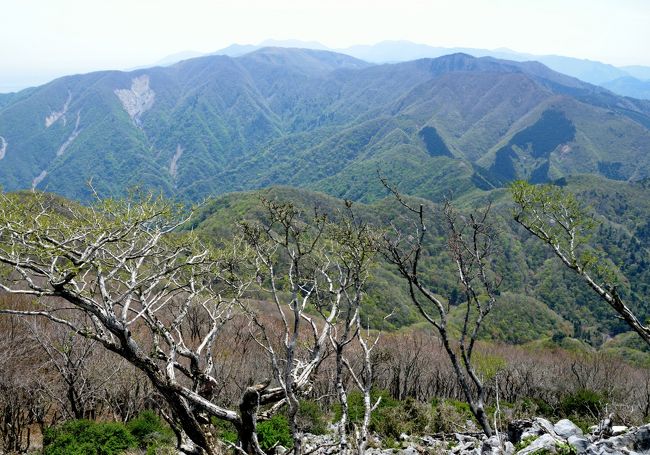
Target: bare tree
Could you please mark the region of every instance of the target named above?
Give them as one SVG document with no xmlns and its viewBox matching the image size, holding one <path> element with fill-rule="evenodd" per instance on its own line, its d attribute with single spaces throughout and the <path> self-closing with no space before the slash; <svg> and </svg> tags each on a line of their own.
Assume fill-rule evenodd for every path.
<svg viewBox="0 0 650 455">
<path fill-rule="evenodd" d="M 6 292 L 36 297 L 36 306 L 28 310 L 0 309 L 0 313 L 47 319 L 91 340 L 122 357 L 142 371 L 171 409 L 173 418 L 186 437 L 178 447 L 187 453 L 218 452 L 209 428 L 210 416 L 229 421 L 238 429 L 241 448 L 248 453 L 261 453 L 246 419 L 264 400 L 258 400 L 260 385 L 245 390 L 238 410 L 219 405 L 219 397 L 212 392 L 218 383 L 214 376 L 214 352 L 218 350 L 219 335 L 249 283 L 239 272 L 247 252 L 236 242 L 220 251 L 207 248 L 194 233 L 178 234 L 174 232 L 188 219 L 178 209 L 159 199 L 150 197 L 144 200 L 104 201 L 90 208 L 61 203 L 56 198 L 38 193 L 0 194 L 0 264 L 4 273 L 0 283 L 0 289 Z M 203 332 L 191 339 L 187 337 L 187 316 L 191 308 L 202 312 L 207 322 Z"/>
<path fill-rule="evenodd" d="M 102 399 L 102 391 L 107 383 L 118 372 L 113 369 L 109 371 L 104 371 L 101 377 L 94 375 L 93 367 L 96 342 L 77 335 L 66 327 L 60 325 L 50 330 L 43 330 L 42 321 L 34 321 L 27 325 L 31 337 L 44 352 L 48 361 L 44 367 L 55 370 L 60 381 L 52 381 L 53 384 L 63 383 L 63 390 L 59 387 L 45 387 L 48 395 L 60 404 L 59 408 L 63 411 L 65 418 L 81 419 L 94 417 Z"/>
<path fill-rule="evenodd" d="M 37 348 L 31 339 L 21 320 L 15 316 L 0 321 L 0 375 L 0 453 L 23 453 L 28 451 L 34 435 L 33 428 L 35 424 L 40 426 L 41 432 L 44 428 L 46 416 L 52 408 L 51 404 L 43 392 L 41 379 L 38 374 L 45 362 L 36 355 Z M 16 302 L 8 302 L 7 296 L 0 293 L 0 305 L 8 305 L 13 306 Z"/>
<path fill-rule="evenodd" d="M 346 391 L 343 382 L 343 351 L 356 336 L 356 323 L 366 279 L 366 272 L 375 250 L 375 242 L 371 228 L 364 224 L 357 224 L 353 217 L 344 217 L 337 223 L 329 223 L 326 216 L 315 211 L 313 217 L 307 217 L 291 204 L 262 200 L 267 210 L 267 221 L 260 223 L 246 223 L 242 225 L 247 240 L 256 255 L 259 284 L 270 296 L 281 325 L 280 336 L 275 337 L 264 324 L 255 308 L 249 305 L 247 309 L 255 328 L 260 345 L 266 350 L 271 360 L 274 378 L 283 393 L 296 454 L 302 453 L 303 432 L 298 424 L 299 396 L 309 389 L 319 366 L 323 360 L 330 342 L 334 347 L 337 359 L 336 385 L 339 398 L 344 404 L 344 417 L 347 403 Z M 340 443 L 342 450 L 347 450 L 348 437 L 342 424 Z"/>
<path fill-rule="evenodd" d="M 339 452 L 344 455 L 350 452 L 348 429 L 349 412 L 347 382 L 345 376 L 346 370 L 352 377 L 355 384 L 364 393 L 364 418 L 356 442 L 358 453 L 363 454 L 367 443 L 367 435 L 370 416 L 373 408 L 369 403 L 372 384 L 372 370 L 370 355 L 377 341 L 369 342 L 362 335 L 363 328 L 361 322 L 362 301 L 368 276 L 368 268 L 377 250 L 379 237 L 377 232 L 368 225 L 355 218 L 350 201 L 346 201 L 346 212 L 338 222 L 330 225 L 331 234 L 338 244 L 332 254 L 337 265 L 335 276 L 337 283 L 335 289 L 336 297 L 340 302 L 339 321 L 331 321 L 325 313 L 320 314 L 332 325 L 329 335 L 330 341 L 334 350 L 336 370 L 335 382 L 339 403 L 341 407 L 341 416 L 338 423 L 339 439 Z M 357 375 L 345 356 L 346 349 L 356 339 L 363 350 L 362 371 Z M 365 402 L 366 394 L 369 402 Z"/>
<path fill-rule="evenodd" d="M 355 431 L 355 439 L 358 455 L 364 455 L 368 445 L 368 441 L 370 421 L 372 414 L 377 408 L 381 401 L 381 396 L 373 403 L 371 394 L 373 386 L 373 363 L 372 354 L 380 339 L 380 332 L 373 338 L 366 327 L 367 332 L 364 336 L 364 328 L 361 321 L 361 314 L 357 311 L 355 319 L 357 334 L 357 339 L 363 353 L 361 371 L 357 372 L 351 365 L 347 358 L 342 357 L 341 360 L 347 368 L 354 382 L 363 394 L 364 412 L 361 424 Z M 344 404 L 347 412 L 347 394 L 340 396 L 341 404 Z M 342 425 L 345 423 L 342 418 L 340 424 Z"/>
<path fill-rule="evenodd" d="M 448 327 L 450 307 L 427 282 L 431 282 L 422 269 L 422 258 L 426 252 L 427 230 L 427 212 L 423 204 L 413 207 L 383 179 L 384 184 L 413 218 L 415 232 L 406 236 L 396 227 L 393 235 L 385 237 L 385 258 L 395 265 L 408 284 L 411 299 L 422 316 L 437 330 L 471 411 L 488 437 L 493 433 L 485 408 L 486 392 L 482 381 L 472 363 L 474 347 L 484 320 L 495 304 L 498 284 L 492 277 L 490 270 L 490 259 L 494 249 L 494 229 L 488 221 L 490 205 L 482 211 L 461 217 L 457 215 L 452 205 L 447 200 L 442 213 L 447 226 L 449 255 L 454 263 L 465 299 L 463 324 L 460 331 L 460 336 L 456 341 L 452 336 Z"/>
<path fill-rule="evenodd" d="M 510 190 L 516 205 L 513 215 L 515 220 L 530 233 L 548 245 L 565 266 L 572 270 L 634 330 L 646 343 L 650 344 L 650 326 L 643 323 L 625 303 L 618 293 L 616 271 L 611 268 L 604 259 L 598 257 L 588 245 L 589 235 L 594 226 L 593 218 L 574 196 L 558 187 L 547 185 L 533 186 L 521 180 L 511 184 Z"/>
</svg>

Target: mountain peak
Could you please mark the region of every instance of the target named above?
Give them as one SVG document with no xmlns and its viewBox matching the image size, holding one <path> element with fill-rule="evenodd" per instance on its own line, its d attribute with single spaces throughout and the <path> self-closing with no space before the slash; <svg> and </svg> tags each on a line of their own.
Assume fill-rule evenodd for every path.
<svg viewBox="0 0 650 455">
<path fill-rule="evenodd" d="M 246 62 L 264 63 L 286 67 L 311 75 L 328 72 L 340 69 L 359 69 L 371 66 L 371 64 L 347 55 L 336 52 L 312 49 L 283 47 L 264 47 L 237 58 L 241 61 Z"/>
</svg>

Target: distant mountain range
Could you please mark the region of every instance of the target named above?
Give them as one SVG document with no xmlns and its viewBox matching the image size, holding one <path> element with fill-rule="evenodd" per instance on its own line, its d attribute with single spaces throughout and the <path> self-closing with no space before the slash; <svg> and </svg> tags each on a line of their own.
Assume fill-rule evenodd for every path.
<svg viewBox="0 0 650 455">
<path fill-rule="evenodd" d="M 437 47 L 405 41 L 386 41 L 371 45 L 359 45 L 338 49 L 330 49 L 320 43 L 294 40 L 267 40 L 257 45 L 245 45 L 235 44 L 209 54 L 201 54 L 197 52 L 191 52 L 172 55 L 154 63 L 163 66 L 175 63 L 183 59 L 196 57 L 202 55 L 225 55 L 237 57 L 264 47 L 290 47 L 332 51 L 342 53 L 372 63 L 394 63 L 426 58 L 435 58 L 455 53 L 463 53 L 477 57 L 491 57 L 522 62 L 527 61 L 538 61 L 556 71 L 596 85 L 600 85 L 620 95 L 650 100 L 650 67 L 638 66 L 617 67 L 596 61 L 553 55 L 537 55 L 518 52 L 504 48 L 491 50 L 485 49 L 457 47 L 453 48 Z"/>
<path fill-rule="evenodd" d="M 385 41 L 371 45 L 355 45 L 347 48 L 335 49 L 314 41 L 286 40 L 266 40 L 258 44 L 234 44 L 214 52 L 182 51 L 167 56 L 153 63 L 131 68 L 126 71 L 158 66 L 170 66 L 183 60 L 210 55 L 224 55 L 235 57 L 266 47 L 281 47 L 323 50 L 341 53 L 372 63 L 392 63 L 408 61 L 423 58 L 434 58 L 455 53 L 464 53 L 477 57 L 490 56 L 496 58 L 517 61 L 538 61 L 556 71 L 611 90 L 620 95 L 650 100 L 650 66 L 630 66 L 618 67 L 596 61 L 553 55 L 537 55 L 518 52 L 505 48 L 493 49 L 437 47 L 405 41 Z M 47 74 L 19 73 L 15 72 L 6 74 L 0 86 L 0 92 L 16 91 L 48 80 Z M 49 78 L 57 77 L 50 74 Z"/>
<path fill-rule="evenodd" d="M 89 198 L 88 179 L 101 194 L 121 194 L 136 185 L 163 190 L 165 194 L 195 201 L 209 195 L 284 184 L 325 191 L 335 196 L 370 201 L 385 194 L 375 175 L 378 169 L 410 193 L 437 200 L 454 188 L 456 195 L 498 187 L 517 177 L 542 182 L 580 173 L 598 174 L 614 180 L 640 180 L 650 175 L 650 102 L 621 97 L 607 90 L 553 71 L 538 62 L 516 62 L 462 54 L 391 64 L 372 64 L 337 52 L 269 47 L 236 57 L 217 55 L 190 59 L 170 66 L 149 68 L 128 72 L 109 71 L 64 77 L 43 86 L 0 96 L 0 184 L 7 190 L 36 187 L 81 200 Z"/>
</svg>

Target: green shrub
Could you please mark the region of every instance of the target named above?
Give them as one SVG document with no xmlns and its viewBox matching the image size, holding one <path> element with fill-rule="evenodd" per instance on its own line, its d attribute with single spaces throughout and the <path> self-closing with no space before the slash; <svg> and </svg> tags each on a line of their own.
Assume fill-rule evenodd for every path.
<svg viewBox="0 0 650 455">
<path fill-rule="evenodd" d="M 466 425 L 467 420 L 474 419 L 467 403 L 454 400 L 444 400 L 440 401 L 436 400 L 433 403 L 433 412 L 431 430 L 435 432 L 453 433 L 463 429 Z"/>
<path fill-rule="evenodd" d="M 550 417 L 554 415 L 555 411 L 553 407 L 543 399 L 539 398 L 531 397 L 533 398 L 522 398 L 522 410 L 529 412 L 532 415 L 537 415 L 546 417 Z"/>
<path fill-rule="evenodd" d="M 557 444 L 556 442 L 556 454 L 559 455 L 577 455 L 578 453 L 577 449 L 573 446 L 567 443 L 558 442 Z"/>
<path fill-rule="evenodd" d="M 166 445 L 170 445 L 174 443 L 174 436 L 173 432 L 154 411 L 144 411 L 127 423 L 127 428 L 138 442 L 139 447 L 143 448 L 156 447 L 161 447 Z"/>
<path fill-rule="evenodd" d="M 540 437 L 539 436 L 533 435 L 524 438 L 519 441 L 515 446 L 515 453 L 520 451 L 527 447 Z"/>
<path fill-rule="evenodd" d="M 429 406 L 418 402 L 411 398 L 400 402 L 393 401 L 390 405 L 379 409 L 374 412 L 371 419 L 370 429 L 380 434 L 380 435 L 398 439 L 400 434 L 404 433 L 412 435 L 419 434 L 423 434 L 429 430 L 432 425 L 432 414 Z"/>
<path fill-rule="evenodd" d="M 281 414 L 276 414 L 267 421 L 259 422 L 257 425 L 258 440 L 261 448 L 266 451 L 278 444 L 287 447 L 293 446 L 293 444 L 288 421 L 285 415 Z"/>
<path fill-rule="evenodd" d="M 238 434 L 233 424 L 227 421 L 219 419 L 214 417 L 210 420 L 215 429 L 217 437 L 223 441 L 235 444 L 238 440 Z"/>
<path fill-rule="evenodd" d="M 297 417 L 298 421 L 298 426 L 304 431 L 313 434 L 321 435 L 327 433 L 327 427 L 324 419 L 323 412 L 317 402 L 305 400 L 300 402 L 300 406 Z"/>
<path fill-rule="evenodd" d="M 560 407 L 563 414 L 567 416 L 575 415 L 579 416 L 597 418 L 603 411 L 606 401 L 605 397 L 597 392 L 587 389 L 581 389 L 566 396 L 561 400 Z"/>
<path fill-rule="evenodd" d="M 43 455 L 110 455 L 122 453 L 128 449 L 137 446 L 137 440 L 130 434 L 125 425 L 118 423 L 99 423 L 86 420 L 73 420 L 47 430 L 44 435 L 44 442 Z"/>
<path fill-rule="evenodd" d="M 363 421 L 364 412 L 363 393 L 360 391 L 357 390 L 349 392 L 348 396 L 348 407 L 349 421 L 352 423 L 359 423 Z M 387 391 L 383 390 L 371 390 L 371 402 L 374 404 L 381 396 L 381 400 L 374 414 L 383 408 L 396 406 L 399 402 L 393 399 Z M 334 420 L 337 421 L 341 419 L 341 408 L 339 404 L 334 406 Z"/>
</svg>

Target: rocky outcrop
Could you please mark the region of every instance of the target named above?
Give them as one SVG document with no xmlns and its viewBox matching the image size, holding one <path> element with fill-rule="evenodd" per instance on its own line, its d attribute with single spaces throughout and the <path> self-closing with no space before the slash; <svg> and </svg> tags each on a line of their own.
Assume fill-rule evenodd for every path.
<svg viewBox="0 0 650 455">
<path fill-rule="evenodd" d="M 487 438 L 478 434 L 460 433 L 449 435 L 442 434 L 413 437 L 404 434 L 399 437 L 399 448 L 391 447 L 382 447 L 382 441 L 376 437 L 371 437 L 371 447 L 366 450 L 366 455 L 392 455 L 397 454 L 406 455 L 429 454 L 474 455 L 524 455 L 545 454 L 611 455 L 618 454 L 635 455 L 650 454 L 650 424 L 628 430 L 624 433 L 616 436 L 607 435 L 595 430 L 586 436 L 574 423 L 567 419 L 563 419 L 554 424 L 545 419 L 536 418 L 529 420 L 518 420 L 510 423 L 507 434 Z M 326 435 L 306 435 L 305 446 L 309 453 L 324 455 L 337 453 L 337 440 L 334 432 Z"/>
<path fill-rule="evenodd" d="M 75 127 L 73 131 L 63 144 L 58 148 L 56 156 L 61 156 L 77 137 L 80 132 L 79 126 L 80 122 L 80 112 L 78 112 L 76 120 Z"/>
<path fill-rule="evenodd" d="M 5 156 L 8 144 L 4 137 L 0 136 L 0 160 L 2 160 Z"/>
<path fill-rule="evenodd" d="M 590 434 L 584 435 L 581 429 L 568 419 L 562 419 L 550 428 L 539 423 L 545 419 L 535 419 L 530 421 L 516 421 L 510 424 L 513 428 L 513 432 L 509 431 L 509 435 L 518 434 L 522 435 L 511 443 L 530 442 L 527 446 L 518 451 L 516 455 L 524 455 L 536 453 L 571 453 L 591 455 L 636 454 L 650 454 L 650 425 L 629 429 L 622 433 L 614 432 L 614 428 L 621 431 L 618 427 L 612 427 L 610 419 L 606 419 L 599 425 L 592 427 Z"/>
<path fill-rule="evenodd" d="M 541 453 L 558 453 L 558 446 L 563 442 L 556 437 L 555 437 L 550 434 L 544 434 L 536 439 L 529 445 L 521 450 L 517 451 L 517 455 L 525 455 Z"/>
<path fill-rule="evenodd" d="M 133 79 L 130 89 L 117 89 L 113 91 L 119 99 L 124 109 L 129 115 L 134 123 L 138 126 L 141 115 L 153 106 L 155 98 L 155 92 L 149 86 L 149 76 L 142 75 Z"/>
<path fill-rule="evenodd" d="M 177 175 L 178 167 L 178 162 L 181 157 L 184 150 L 183 149 L 180 145 L 178 145 L 176 151 L 171 160 L 169 168 L 169 172 L 173 179 L 176 179 Z"/>
<path fill-rule="evenodd" d="M 32 184 L 32 189 L 35 189 L 37 185 L 41 183 L 45 178 L 47 176 L 47 172 L 46 170 L 42 170 L 40 174 L 33 179 Z"/>
<path fill-rule="evenodd" d="M 566 439 L 570 438 L 572 436 L 582 436 L 583 434 L 582 430 L 572 422 L 567 419 L 562 419 L 555 424 L 554 429 L 555 433 L 560 437 Z"/>
<path fill-rule="evenodd" d="M 508 438 L 511 442 L 516 443 L 527 438 L 538 437 L 544 434 L 550 434 L 553 436 L 557 436 L 554 425 L 546 419 L 542 418 L 536 418 L 532 420 L 516 420 L 509 423 L 508 428 Z"/>
<path fill-rule="evenodd" d="M 588 446 L 584 452 L 578 452 L 590 455 L 621 454 L 650 454 L 650 424 L 645 426 L 634 428 L 620 435 L 599 440 Z"/>
<path fill-rule="evenodd" d="M 71 93 L 69 90 L 67 99 L 60 111 L 52 111 L 45 119 L 45 127 L 48 128 L 58 121 L 61 118 L 65 127 L 66 119 L 65 114 L 67 113 L 71 100 Z"/>
</svg>

